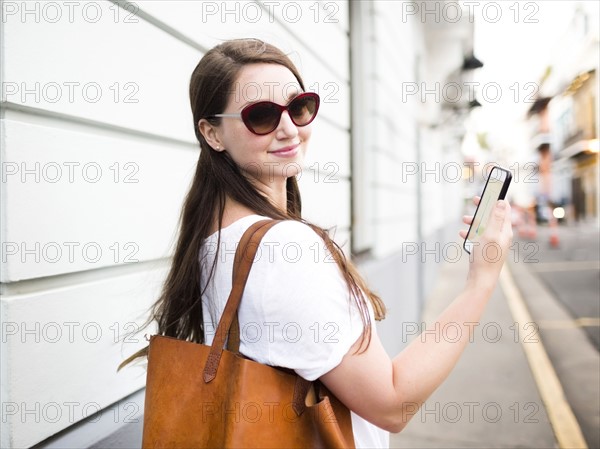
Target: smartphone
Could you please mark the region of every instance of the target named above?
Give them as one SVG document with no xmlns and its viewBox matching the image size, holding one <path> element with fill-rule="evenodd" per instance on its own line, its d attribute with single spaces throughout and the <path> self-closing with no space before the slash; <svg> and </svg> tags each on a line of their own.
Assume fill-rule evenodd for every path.
<svg viewBox="0 0 600 449">
<path fill-rule="evenodd" d="M 489 221 L 489 219 L 497 201 L 505 198 L 509 186 L 513 175 L 509 171 L 498 166 L 494 166 L 490 172 L 474 216 L 463 245 L 466 252 L 470 254 L 474 244 L 484 232 Z"/>
</svg>

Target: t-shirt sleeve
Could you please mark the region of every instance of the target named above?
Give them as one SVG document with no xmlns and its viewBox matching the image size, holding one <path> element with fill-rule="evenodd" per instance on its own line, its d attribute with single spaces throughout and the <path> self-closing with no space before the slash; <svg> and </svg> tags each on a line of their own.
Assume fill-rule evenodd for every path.
<svg viewBox="0 0 600 449">
<path fill-rule="evenodd" d="M 276 225 L 268 231 L 261 242 L 260 257 L 255 260 L 253 269 L 261 271 L 264 282 L 260 294 L 257 311 L 263 322 L 263 331 L 268 333 L 266 340 L 266 364 L 290 368 L 306 379 L 315 380 L 338 365 L 344 356 L 361 335 L 364 327 L 360 312 L 349 290 L 341 271 L 320 237 L 308 225 L 293 221 L 285 221 Z"/>
</svg>

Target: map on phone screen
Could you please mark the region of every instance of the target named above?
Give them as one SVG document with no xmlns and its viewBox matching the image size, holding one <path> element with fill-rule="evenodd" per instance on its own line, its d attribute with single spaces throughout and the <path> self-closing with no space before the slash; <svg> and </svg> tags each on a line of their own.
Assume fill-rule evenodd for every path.
<svg viewBox="0 0 600 449">
<path fill-rule="evenodd" d="M 468 236 L 468 240 L 476 240 L 476 238 L 484 233 L 496 201 L 500 194 L 503 185 L 503 181 L 495 178 L 490 178 L 485 190 L 485 192 L 481 200 Z"/>
</svg>

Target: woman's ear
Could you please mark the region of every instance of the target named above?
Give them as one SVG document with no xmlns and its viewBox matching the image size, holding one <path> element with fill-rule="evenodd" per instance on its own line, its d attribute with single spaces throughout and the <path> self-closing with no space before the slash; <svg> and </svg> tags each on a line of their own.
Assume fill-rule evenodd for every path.
<svg viewBox="0 0 600 449">
<path fill-rule="evenodd" d="M 199 120 L 198 125 L 199 132 L 200 132 L 210 147 L 217 151 L 223 151 L 224 148 L 220 140 L 218 135 L 216 126 L 212 124 L 206 119 L 203 118 Z"/>
</svg>

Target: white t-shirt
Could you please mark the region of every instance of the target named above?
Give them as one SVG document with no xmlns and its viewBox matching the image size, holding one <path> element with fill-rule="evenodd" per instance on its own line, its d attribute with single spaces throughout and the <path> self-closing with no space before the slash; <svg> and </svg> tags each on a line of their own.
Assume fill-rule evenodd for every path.
<svg viewBox="0 0 600 449">
<path fill-rule="evenodd" d="M 325 243 L 309 226 L 293 221 L 284 221 L 273 226 L 263 237 L 248 278 L 238 313 L 240 328 L 240 353 L 260 363 L 292 369 L 307 380 L 315 380 L 337 366 L 362 333 L 363 326 L 359 311 L 349 293 L 347 285 L 335 261 L 326 249 Z M 203 310 L 206 344 L 210 345 L 232 287 L 232 273 L 235 251 L 244 232 L 254 223 L 267 217 L 251 214 L 222 229 L 218 260 L 213 277 L 203 295 Z M 355 444 L 357 448 L 389 448 L 389 433 L 351 412 Z M 207 238 L 201 254 L 203 288 L 214 259 L 217 247 L 217 232 Z M 374 320 L 372 308 L 368 303 L 372 324 Z M 374 323 L 371 332 L 376 333 Z"/>
</svg>

